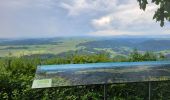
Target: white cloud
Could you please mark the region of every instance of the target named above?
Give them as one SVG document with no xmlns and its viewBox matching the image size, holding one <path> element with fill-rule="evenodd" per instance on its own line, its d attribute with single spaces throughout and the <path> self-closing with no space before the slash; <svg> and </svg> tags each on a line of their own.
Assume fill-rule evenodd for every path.
<svg viewBox="0 0 170 100">
<path fill-rule="evenodd" d="M 93 27 L 94 25 L 96 28 L 101 27 L 105 27 L 103 28 L 108 27 L 109 27 L 112 21 L 112 17 L 110 16 L 103 16 L 105 17 L 100 17 L 102 18 L 92 20 Z"/>
<path fill-rule="evenodd" d="M 117 1 L 118 0 L 73 0 L 70 2 L 63 2 L 61 3 L 61 7 L 69 11 L 69 15 L 72 15 L 73 16 L 81 14 L 85 12 L 92 12 L 94 13 L 96 11 L 102 11 L 109 12 L 107 11 L 112 10 L 116 7 Z"/>
<path fill-rule="evenodd" d="M 137 1 L 135 3 L 134 0 L 128 0 L 126 3 L 117 5 L 113 11 L 107 13 L 99 18 L 96 18 L 92 19 L 90 23 L 92 24 L 92 25 L 96 30 L 96 32 L 92 32 L 91 34 L 99 35 L 128 35 L 126 34 L 133 35 L 142 35 L 150 33 L 151 34 L 153 33 L 158 34 L 157 31 L 153 31 L 153 29 L 152 27 L 151 29 L 151 26 L 155 27 L 160 25 L 156 23 L 156 25 L 155 25 L 155 21 L 152 19 L 155 12 L 157 8 L 157 6 L 153 4 L 150 4 L 148 5 L 146 10 L 144 11 L 140 9 L 138 4 Z M 154 30 L 158 30 L 157 29 L 154 29 Z M 159 29 L 160 27 L 157 28 Z M 161 30 L 160 32 L 162 32 Z"/>
<path fill-rule="evenodd" d="M 129 3 L 125 5 L 120 5 L 116 7 L 116 9 L 112 12 L 106 15 L 105 15 L 98 19 L 93 19 L 91 22 L 94 27 L 101 28 L 103 29 L 103 25 L 104 27 L 110 25 L 110 27 L 115 27 L 114 25 L 116 25 L 116 27 L 124 27 L 126 28 L 130 25 L 132 25 L 136 27 L 136 25 L 146 24 L 144 25 L 150 24 L 155 22 L 152 19 L 152 18 L 157 7 L 152 4 L 151 4 L 147 7 L 146 11 L 142 11 L 137 4 L 131 3 Z M 104 19 L 108 18 L 106 19 L 109 19 L 104 21 Z"/>
<path fill-rule="evenodd" d="M 72 15 L 77 15 L 79 11 L 80 13 L 82 10 L 83 9 L 87 9 L 89 7 L 86 1 L 84 0 L 75 0 L 77 1 L 73 0 L 74 1 L 70 4 L 65 3 L 61 3 L 61 6 L 66 9 L 69 10 L 69 14 Z"/>
<path fill-rule="evenodd" d="M 83 14 L 82 16 L 88 16 L 88 15 L 96 13 L 100 15 L 96 18 L 94 18 L 90 23 L 96 28 L 111 28 L 113 23 L 114 24 L 117 23 L 115 24 L 120 25 L 116 27 L 128 26 L 126 25 L 136 24 L 149 23 L 153 22 L 152 19 L 153 14 L 156 7 L 152 5 L 149 5 L 146 10 L 145 12 L 140 9 L 139 10 L 139 6 L 137 0 L 120 0 L 122 1 L 116 0 L 77 0 L 67 1 L 66 3 L 66 0 L 61 3 L 61 7 L 69 11 L 69 15 L 73 16 Z M 103 11 L 105 15 L 102 16 L 101 15 L 102 15 L 101 12 Z M 99 16 L 101 17 L 99 19 Z"/>
</svg>

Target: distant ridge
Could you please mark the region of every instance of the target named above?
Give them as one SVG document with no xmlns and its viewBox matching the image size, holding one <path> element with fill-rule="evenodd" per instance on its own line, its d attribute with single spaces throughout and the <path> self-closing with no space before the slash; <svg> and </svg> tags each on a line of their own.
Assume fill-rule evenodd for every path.
<svg viewBox="0 0 170 100">
<path fill-rule="evenodd" d="M 128 34 L 122 35 L 108 36 L 93 36 L 89 35 L 81 36 L 61 36 L 55 37 L 57 36 L 53 37 L 34 37 L 36 38 L 30 37 L 31 38 L 27 37 L 13 38 L 4 38 L 6 37 L 2 38 L 4 37 L 0 38 L 0 42 L 2 40 L 20 40 L 35 39 L 50 39 L 63 38 L 67 38 L 65 39 L 72 38 L 107 38 L 105 39 L 110 38 L 170 38 L 170 33 L 166 35 L 159 35 L 161 34 L 157 35 L 126 35 Z"/>
</svg>

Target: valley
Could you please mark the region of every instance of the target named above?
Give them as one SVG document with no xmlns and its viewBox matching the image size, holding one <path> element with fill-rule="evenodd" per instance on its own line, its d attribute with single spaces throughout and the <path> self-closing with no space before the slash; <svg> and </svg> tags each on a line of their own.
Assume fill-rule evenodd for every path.
<svg viewBox="0 0 170 100">
<path fill-rule="evenodd" d="M 153 52 L 158 54 L 161 53 L 170 58 L 170 38 L 144 38 L 146 37 L 138 38 L 140 37 L 134 38 L 136 37 L 129 38 L 125 38 L 117 37 L 119 38 L 111 37 L 107 38 L 93 37 L 57 37 L 59 38 L 55 38 L 25 39 L 14 39 L 12 40 L 4 39 L 0 41 L 0 57 L 13 56 L 18 57 L 23 56 L 30 57 L 35 55 L 36 56 L 38 55 L 43 57 L 45 56 L 49 57 L 60 56 L 64 57 L 63 56 L 75 54 L 83 54 L 85 55 L 107 53 L 111 58 L 113 58 L 117 56 L 122 56 L 126 57 L 127 56 L 135 49 L 139 50 L 141 52 L 147 52 L 145 51 Z"/>
</svg>

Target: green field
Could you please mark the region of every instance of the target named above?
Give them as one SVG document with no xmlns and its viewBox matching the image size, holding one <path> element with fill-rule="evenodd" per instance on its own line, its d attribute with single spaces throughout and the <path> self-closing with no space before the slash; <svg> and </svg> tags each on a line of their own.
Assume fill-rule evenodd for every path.
<svg viewBox="0 0 170 100">
<path fill-rule="evenodd" d="M 25 55 L 40 54 L 58 54 L 64 52 L 66 52 L 72 50 L 78 50 L 82 48 L 83 48 L 83 46 L 81 47 L 76 47 L 77 44 L 78 46 L 78 44 L 90 41 L 92 41 L 95 39 L 90 39 L 84 38 L 86 39 L 81 38 L 81 39 L 76 38 L 76 39 L 69 38 L 67 39 L 63 39 L 58 42 L 62 42 L 61 43 L 51 44 L 50 43 L 48 44 L 32 45 L 12 45 L 12 46 L 10 45 L 0 46 L 0 57 L 9 56 L 9 52 L 10 54 L 11 52 L 12 56 L 17 56 L 17 57 Z"/>
</svg>

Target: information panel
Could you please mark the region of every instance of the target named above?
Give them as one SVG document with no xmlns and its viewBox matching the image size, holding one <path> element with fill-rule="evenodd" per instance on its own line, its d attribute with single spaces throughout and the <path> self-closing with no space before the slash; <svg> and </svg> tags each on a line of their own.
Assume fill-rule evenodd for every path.
<svg viewBox="0 0 170 100">
<path fill-rule="evenodd" d="M 32 88 L 44 88 L 51 87 L 70 86 L 82 85 L 101 84 L 120 83 L 135 82 L 154 81 L 159 81 L 170 80 L 170 61 L 148 61 L 146 62 L 121 62 L 105 63 L 101 63 L 81 64 L 74 64 L 54 65 L 42 65 L 37 67 L 36 76 L 35 74 L 35 79 L 33 82 Z"/>
</svg>

